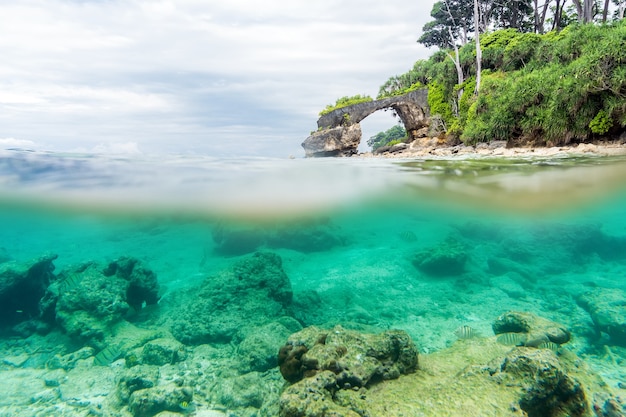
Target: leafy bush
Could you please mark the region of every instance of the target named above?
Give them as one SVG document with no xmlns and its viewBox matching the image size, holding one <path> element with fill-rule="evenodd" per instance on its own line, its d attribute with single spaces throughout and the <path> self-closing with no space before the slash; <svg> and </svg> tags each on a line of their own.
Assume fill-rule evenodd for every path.
<svg viewBox="0 0 626 417">
<path fill-rule="evenodd" d="M 613 121 L 604 110 L 600 110 L 597 114 L 591 121 L 589 124 L 589 127 L 593 133 L 603 135 L 607 133 L 613 125 Z"/>
<path fill-rule="evenodd" d="M 354 95 L 356 96 L 345 96 L 336 100 L 336 103 L 333 105 L 327 105 L 325 109 L 324 108 L 318 115 L 322 116 L 331 112 L 337 109 L 365 102 L 370 102 L 374 100 L 369 96 Z"/>
</svg>

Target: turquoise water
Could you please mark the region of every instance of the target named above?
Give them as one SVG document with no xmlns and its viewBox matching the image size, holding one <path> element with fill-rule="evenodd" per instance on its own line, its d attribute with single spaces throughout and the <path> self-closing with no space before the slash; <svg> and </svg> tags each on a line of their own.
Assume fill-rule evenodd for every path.
<svg viewBox="0 0 626 417">
<path fill-rule="evenodd" d="M 576 302 L 578 295 L 595 288 L 626 291 L 624 276 L 626 262 L 626 160 L 604 158 L 500 159 L 414 161 L 369 159 L 286 160 L 171 157 L 119 158 L 6 151 L 0 156 L 1 230 L 0 267 L 7 268 L 29 263 L 47 253 L 56 254 L 51 282 L 84 262 L 106 264 L 121 257 L 134 257 L 157 275 L 159 303 L 125 313 L 105 323 L 101 335 L 94 337 L 68 330 L 56 317 L 37 332 L 24 325 L 16 333 L 14 326 L 40 317 L 16 315 L 4 322 L 2 348 L 9 359 L 0 368 L 0 415 L 31 415 L 34 405 L 41 415 L 90 415 L 97 410 L 105 415 L 132 415 L 126 402 L 109 400 L 119 389 L 119 376 L 125 364 L 113 358 L 97 371 L 102 379 L 93 384 L 93 356 L 107 347 L 129 342 L 115 355 L 122 359 L 154 337 L 141 332 L 172 332 L 189 355 L 188 362 L 203 357 L 205 386 L 196 389 L 192 403 L 180 403 L 180 414 L 213 410 L 214 415 L 273 415 L 282 381 L 270 357 L 266 366 L 249 365 L 243 344 L 256 327 L 271 323 L 283 323 L 266 350 L 276 352 L 287 335 L 300 327 L 337 325 L 362 330 L 402 329 L 408 332 L 424 355 L 444 349 L 456 342 L 455 329 L 467 324 L 483 336 L 491 336 L 493 319 L 510 310 L 528 311 L 565 325 L 574 335 L 567 348 L 582 356 L 616 388 L 626 381 L 623 363 L 626 353 L 623 342 L 598 330 L 589 313 Z M 254 318 L 241 306 L 241 323 L 234 314 L 222 319 L 236 329 L 221 336 L 192 339 L 194 319 L 187 320 L 184 305 L 196 302 L 197 288 L 258 252 L 278 254 L 292 290 L 292 301 L 267 318 L 262 306 Z M 51 370 L 49 359 L 88 348 L 83 362 L 63 370 L 60 383 L 41 384 Z M 224 294 L 225 311 L 240 301 L 232 298 L 247 292 Z M 71 291 L 85 277 L 59 288 Z M 91 380 L 90 391 L 77 389 Z M 250 385 L 266 391 L 250 393 Z"/>
</svg>

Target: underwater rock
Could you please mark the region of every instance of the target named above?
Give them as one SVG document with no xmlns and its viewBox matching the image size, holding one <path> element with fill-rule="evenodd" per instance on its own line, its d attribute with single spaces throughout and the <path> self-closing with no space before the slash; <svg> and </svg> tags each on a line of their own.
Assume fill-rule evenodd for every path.
<svg viewBox="0 0 626 417">
<path fill-rule="evenodd" d="M 156 305 L 159 299 L 159 285 L 157 279 L 156 274 L 145 266 L 142 262 L 137 259 L 125 256 L 119 258 L 108 265 L 103 272 L 106 277 L 114 276 L 125 279 L 129 283 L 126 292 L 126 302 L 136 310 L 140 310 L 143 304 L 150 305 Z"/>
<path fill-rule="evenodd" d="M 324 416 L 326 412 L 334 412 L 338 416 L 359 415 L 334 402 L 335 393 L 340 390 L 351 390 L 369 386 L 379 381 L 395 379 L 402 374 L 407 374 L 416 370 L 418 365 L 418 350 L 406 331 L 392 330 L 377 334 L 369 334 L 343 329 L 340 325 L 326 331 L 313 326 L 304 329 L 290 336 L 287 342 L 279 351 L 278 360 L 281 373 L 285 379 L 293 384 L 284 391 L 280 399 L 281 416 Z"/>
<path fill-rule="evenodd" d="M 85 360 L 93 356 L 94 352 L 94 349 L 90 347 L 84 347 L 76 351 L 62 356 L 57 354 L 48 360 L 46 364 L 47 368 L 52 370 L 59 369 L 69 370 L 75 368 L 78 362 L 82 360 Z"/>
<path fill-rule="evenodd" d="M 101 348 L 105 348 L 104 340 L 114 324 L 122 320 L 132 307 L 138 309 L 144 304 L 155 304 L 158 300 L 158 292 L 159 286 L 154 273 L 148 269 L 139 261 L 133 258 L 123 257 L 103 267 L 95 262 L 89 262 L 61 272 L 53 283 L 49 286 L 45 296 L 40 303 L 44 318 L 57 323 L 71 336 Z"/>
<path fill-rule="evenodd" d="M 190 387 L 181 387 L 174 384 L 167 385 L 150 388 L 141 389 L 133 392 L 130 396 L 128 407 L 134 417 L 151 417 L 163 411 L 182 411 L 187 408 L 193 397 L 193 389 Z"/>
<path fill-rule="evenodd" d="M 596 288 L 577 297 L 577 302 L 589 313 L 597 331 L 606 333 L 610 338 L 611 342 L 621 346 L 626 346 L 626 292 L 617 288 Z"/>
<path fill-rule="evenodd" d="M 240 370 L 243 372 L 252 372 L 250 371 L 264 372 L 277 366 L 277 360 L 276 353 L 286 338 L 295 331 L 301 329 L 299 323 L 293 319 L 290 319 L 297 325 L 297 329 L 293 326 L 289 329 L 279 322 L 273 322 L 251 330 L 237 346 L 237 353 L 240 360 Z"/>
<path fill-rule="evenodd" d="M 119 377 L 117 384 L 117 393 L 118 397 L 122 403 L 126 403 L 129 401 L 131 394 L 137 391 L 155 387 L 159 378 L 159 367 L 148 365 L 139 365 L 132 368 L 125 369 Z"/>
<path fill-rule="evenodd" d="M 159 338 L 148 342 L 144 345 L 141 354 L 141 362 L 144 364 L 160 366 L 168 364 L 172 364 L 186 360 L 187 354 L 184 345 L 175 340 L 167 338 Z"/>
<path fill-rule="evenodd" d="M 542 343 L 547 342 L 552 342 L 560 345 L 569 342 L 571 334 L 565 327 L 559 324 L 527 312 L 521 312 L 509 311 L 499 316 L 492 325 L 492 329 L 496 335 L 511 333 L 518 333 L 523 334 L 523 342 L 524 346 L 537 347 Z"/>
<path fill-rule="evenodd" d="M 416 254 L 412 262 L 417 269 L 431 276 L 438 277 L 442 277 L 458 275 L 464 272 L 466 263 L 468 256 L 466 252 L 465 246 L 455 239 L 448 238 L 443 242 L 429 249 Z"/>
<path fill-rule="evenodd" d="M 53 261 L 59 257 L 55 254 L 47 254 L 29 262 L 19 263 L 10 261 L 0 264 L 0 326 L 10 326 L 40 316 L 39 304 L 49 284 L 54 278 L 54 266 Z"/>
<path fill-rule="evenodd" d="M 268 246 L 274 248 L 283 248 L 295 250 L 305 253 L 325 251 L 332 249 L 333 247 L 345 245 L 345 239 L 341 236 L 328 230 L 328 225 L 324 223 L 320 224 L 313 222 L 305 224 L 295 224 L 280 228 L 274 231 L 268 236 L 267 241 Z"/>
<path fill-rule="evenodd" d="M 568 375 L 567 371 L 553 351 L 546 349 L 515 348 L 508 353 L 490 372 L 491 377 L 505 381 L 515 380 L 517 386 L 521 387 L 521 395 L 519 400 L 520 408 L 526 412 L 528 416 L 566 416 L 570 417 L 590 415 L 590 405 L 586 398 L 585 390 L 580 381 Z M 506 373 L 506 376 L 500 376 L 499 373 Z"/>
<path fill-rule="evenodd" d="M 168 313 L 168 324 L 175 338 L 185 344 L 199 344 L 216 342 L 228 343 L 238 332 L 264 324 L 289 315 L 292 299 L 292 291 L 289 279 L 282 268 L 282 260 L 278 255 L 271 253 L 257 253 L 235 263 L 231 269 L 207 278 L 199 287 L 174 295 L 167 301 L 172 309 Z"/>
<path fill-rule="evenodd" d="M 215 251 L 219 254 L 229 256 L 236 256 L 254 252 L 264 243 L 265 237 L 263 231 L 256 228 L 238 227 L 228 226 L 223 224 L 219 224 L 212 230 L 212 237 L 215 244 Z"/>
</svg>

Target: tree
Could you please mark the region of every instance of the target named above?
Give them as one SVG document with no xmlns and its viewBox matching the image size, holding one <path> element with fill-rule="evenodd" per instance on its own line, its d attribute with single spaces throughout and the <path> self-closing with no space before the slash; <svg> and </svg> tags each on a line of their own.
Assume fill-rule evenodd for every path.
<svg viewBox="0 0 626 417">
<path fill-rule="evenodd" d="M 400 125 L 396 125 L 384 132 L 380 132 L 366 141 L 368 146 L 375 150 L 393 141 L 401 140 L 407 137 L 407 133 L 405 129 Z"/>
<path fill-rule="evenodd" d="M 479 34 L 479 11 L 479 7 L 478 0 L 474 0 L 474 20 L 476 31 L 475 37 L 476 49 L 476 84 L 474 92 L 476 96 L 479 94 L 481 78 L 481 64 L 482 54 L 480 45 Z"/>
<path fill-rule="evenodd" d="M 589 23 L 593 21 L 593 9 L 595 4 L 595 0 L 572 0 L 575 7 L 578 15 L 578 19 L 580 23 Z"/>
</svg>

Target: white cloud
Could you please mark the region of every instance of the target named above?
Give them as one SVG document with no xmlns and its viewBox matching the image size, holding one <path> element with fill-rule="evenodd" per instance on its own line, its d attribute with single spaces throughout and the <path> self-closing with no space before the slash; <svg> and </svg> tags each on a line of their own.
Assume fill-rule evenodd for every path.
<svg viewBox="0 0 626 417">
<path fill-rule="evenodd" d="M 28 149 L 37 149 L 37 145 L 33 141 L 13 138 L 12 138 L 0 138 L 0 148 L 5 149 L 15 148 Z"/>
<path fill-rule="evenodd" d="M 219 135 L 233 125 L 249 126 L 249 131 L 230 141 L 242 141 L 241 149 L 259 150 L 250 140 L 265 143 L 263 152 L 271 152 L 273 136 L 276 148 L 283 148 L 290 139 L 297 147 L 315 125 L 318 111 L 339 96 L 357 94 L 376 94 L 379 86 L 389 77 L 407 71 L 416 59 L 428 57 L 428 51 L 415 42 L 435 0 L 421 4 L 413 0 L 382 2 L 375 0 L 317 0 L 267 1 L 233 0 L 111 0 L 105 1 L 25 0 L 18 2 L 0 2 L 3 23 L 0 27 L 0 54 L 4 62 L 0 69 L 0 135 L 28 138 L 56 149 L 76 148 L 76 144 L 127 143 L 130 139 L 147 151 L 172 150 L 178 146 L 210 153 L 224 148 Z"/>
</svg>

